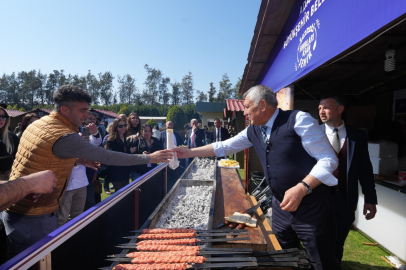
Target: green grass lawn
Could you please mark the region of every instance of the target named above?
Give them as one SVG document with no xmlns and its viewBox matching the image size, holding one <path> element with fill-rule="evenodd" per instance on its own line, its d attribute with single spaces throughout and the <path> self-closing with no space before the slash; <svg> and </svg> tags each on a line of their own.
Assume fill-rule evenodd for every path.
<svg viewBox="0 0 406 270">
<path fill-rule="evenodd" d="M 356 230 L 351 230 L 347 239 L 345 243 L 343 260 L 342 263 L 342 270 L 373 270 L 394 269 L 382 259 L 381 256 L 390 255 L 379 247 L 375 246 L 363 245 L 362 242 L 371 243 L 371 239 L 364 237 L 361 233 Z"/>
</svg>

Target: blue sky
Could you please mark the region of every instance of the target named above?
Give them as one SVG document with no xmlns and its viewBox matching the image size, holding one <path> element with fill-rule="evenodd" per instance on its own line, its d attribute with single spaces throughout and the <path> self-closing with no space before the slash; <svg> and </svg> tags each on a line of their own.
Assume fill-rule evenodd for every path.
<svg viewBox="0 0 406 270">
<path fill-rule="evenodd" d="M 242 75 L 245 67 L 261 0 L 169 0 L 83 1 L 2 1 L 0 15 L 1 34 L 0 51 L 0 74 L 36 69 L 48 73 L 55 69 L 64 69 L 65 73 L 85 75 L 89 69 L 94 75 L 100 72 L 111 71 L 116 78 L 128 73 L 137 79 L 137 88 L 143 89 L 146 76 L 144 65 L 160 69 L 164 75 L 171 78 L 171 83 L 181 80 L 190 70 L 194 77 L 195 89 L 207 92 L 211 81 L 217 88 L 223 74 L 228 73 L 233 86 Z"/>
</svg>

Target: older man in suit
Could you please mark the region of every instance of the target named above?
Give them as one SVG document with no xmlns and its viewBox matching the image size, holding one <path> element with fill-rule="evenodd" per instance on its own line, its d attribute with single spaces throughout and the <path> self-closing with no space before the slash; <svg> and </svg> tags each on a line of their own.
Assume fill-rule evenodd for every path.
<svg viewBox="0 0 406 270">
<path fill-rule="evenodd" d="M 337 168 L 338 160 L 329 142 L 316 121 L 307 113 L 296 111 L 284 111 L 277 108 L 278 102 L 275 94 L 269 87 L 262 85 L 253 87 L 244 94 L 244 115 L 250 115 L 251 125 L 234 137 L 227 140 L 192 149 L 180 148 L 175 149 L 179 158 L 214 156 L 226 156 L 254 146 L 262 164 L 267 182 L 274 195 L 272 201 L 273 213 L 273 231 L 283 249 L 299 247 L 301 242 L 305 247 L 312 261 L 322 263 L 315 266 L 315 270 L 334 270 L 339 267 L 334 256 L 334 246 L 335 226 L 329 187 L 337 185 L 337 180 L 331 173 Z"/>
<path fill-rule="evenodd" d="M 337 229 L 336 234 L 336 240 L 335 255 L 337 260 L 341 263 L 343 252 L 344 243 L 351 226 L 355 219 L 355 211 L 357 207 L 358 199 L 358 180 L 360 184 L 365 198 L 363 212 L 367 220 L 373 219 L 376 213 L 377 198 L 371 162 L 369 156 L 366 133 L 363 131 L 345 124 L 341 117 L 344 110 L 344 104 L 341 98 L 337 94 L 331 93 L 323 96 L 320 101 L 319 106 L 319 114 L 323 123 L 322 128 L 330 142 L 339 160 L 339 165 L 334 174 L 338 180 L 338 185 L 332 188 L 333 203 L 335 212 L 336 225 Z"/>
<path fill-rule="evenodd" d="M 198 128 L 198 122 L 195 118 L 190 121 L 190 124 L 192 128 L 188 130 L 187 131 L 185 137 L 185 145 L 187 145 L 189 149 L 198 147 L 203 146 L 206 144 L 204 143 L 205 137 L 204 130 Z"/>
<path fill-rule="evenodd" d="M 200 147 L 205 145 L 205 134 L 203 129 L 199 129 L 197 119 L 191 119 L 190 124 L 191 128 L 187 130 L 185 137 L 185 141 L 184 143 L 187 147 L 189 149 Z M 193 160 L 193 158 L 188 158 L 186 159 L 185 160 L 185 167 L 186 169 Z"/>
</svg>

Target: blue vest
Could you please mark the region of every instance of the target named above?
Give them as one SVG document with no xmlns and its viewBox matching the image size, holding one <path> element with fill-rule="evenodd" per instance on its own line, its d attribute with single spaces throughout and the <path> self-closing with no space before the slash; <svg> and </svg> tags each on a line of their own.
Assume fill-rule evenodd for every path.
<svg viewBox="0 0 406 270">
<path fill-rule="evenodd" d="M 317 162 L 316 159 L 308 154 L 302 145 L 300 136 L 295 132 L 294 127 L 296 115 L 299 111 L 287 111 L 279 110 L 279 113 L 274 122 L 267 146 L 264 142 L 260 127 L 252 125 L 248 127 L 247 133 L 249 141 L 253 144 L 263 167 L 267 182 L 276 198 L 281 202 L 286 191 L 296 185 L 308 175 Z M 308 195 L 303 198 L 302 203 L 317 201 L 321 196 L 329 196 L 330 190 L 326 185 L 322 184 L 313 190 L 312 194 Z"/>
</svg>

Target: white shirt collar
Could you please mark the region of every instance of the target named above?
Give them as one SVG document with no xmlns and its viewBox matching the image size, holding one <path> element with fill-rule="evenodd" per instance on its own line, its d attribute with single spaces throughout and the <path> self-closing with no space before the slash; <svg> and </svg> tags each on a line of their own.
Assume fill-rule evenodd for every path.
<svg viewBox="0 0 406 270">
<path fill-rule="evenodd" d="M 325 124 L 325 128 L 326 134 L 333 134 L 334 132 L 335 127 L 333 127 L 329 126 L 326 122 Z M 343 121 L 342 126 L 341 124 L 338 128 L 337 126 L 338 132 L 344 131 L 343 130 L 345 129 L 345 125 L 343 120 L 342 123 Z"/>
<path fill-rule="evenodd" d="M 271 130 L 273 126 L 275 120 L 279 112 L 279 108 L 277 108 L 272 116 L 268 121 L 266 124 L 267 128 L 268 127 L 267 132 L 268 134 L 268 130 Z"/>
</svg>

